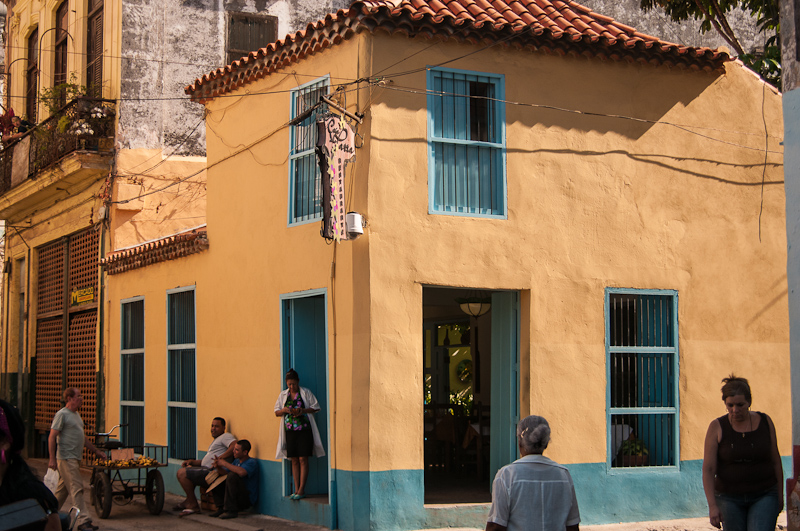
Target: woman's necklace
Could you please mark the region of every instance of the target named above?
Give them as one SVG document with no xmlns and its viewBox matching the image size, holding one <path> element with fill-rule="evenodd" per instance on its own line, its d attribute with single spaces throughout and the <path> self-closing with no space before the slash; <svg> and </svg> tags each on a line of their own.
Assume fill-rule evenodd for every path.
<svg viewBox="0 0 800 531">
<path fill-rule="evenodd" d="M 749 411 L 748 410 L 749 427 L 749 431 L 752 431 L 752 418 Z M 748 432 L 742 432 L 742 438 L 745 438 L 745 434 Z"/>
</svg>

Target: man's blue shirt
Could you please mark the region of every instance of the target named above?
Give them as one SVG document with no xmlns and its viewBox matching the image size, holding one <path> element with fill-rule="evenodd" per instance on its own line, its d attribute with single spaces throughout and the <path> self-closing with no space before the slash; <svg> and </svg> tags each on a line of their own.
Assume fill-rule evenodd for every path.
<svg viewBox="0 0 800 531">
<path fill-rule="evenodd" d="M 247 472 L 247 476 L 243 479 L 250 496 L 250 501 L 252 505 L 255 505 L 258 497 L 259 483 L 258 479 L 259 471 L 259 467 L 256 459 L 252 458 L 248 458 L 243 464 L 239 459 L 235 459 L 232 464 L 242 468 Z"/>
</svg>

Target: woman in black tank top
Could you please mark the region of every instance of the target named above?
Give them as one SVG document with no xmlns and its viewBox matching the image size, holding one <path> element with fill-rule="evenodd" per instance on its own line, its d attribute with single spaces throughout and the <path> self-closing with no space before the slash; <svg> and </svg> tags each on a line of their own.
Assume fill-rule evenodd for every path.
<svg viewBox="0 0 800 531">
<path fill-rule="evenodd" d="M 703 484 L 709 508 L 710 523 L 717 528 L 723 527 L 725 531 L 774 531 L 778 515 L 784 506 L 782 493 L 783 473 L 781 459 L 778 451 L 774 424 L 765 413 L 750 411 L 751 393 L 747 380 L 733 375 L 723 380 L 722 395 L 728 413 L 711 422 L 705 439 L 703 469 Z"/>
</svg>

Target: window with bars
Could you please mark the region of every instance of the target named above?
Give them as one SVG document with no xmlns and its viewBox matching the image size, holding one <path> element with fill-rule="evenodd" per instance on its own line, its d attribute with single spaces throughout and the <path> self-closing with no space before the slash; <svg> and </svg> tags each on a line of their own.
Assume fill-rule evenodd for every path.
<svg viewBox="0 0 800 531">
<path fill-rule="evenodd" d="M 257 50 L 277 40 L 278 18 L 274 16 L 245 13 L 228 13 L 227 63 L 229 64 L 249 54 L 249 52 Z"/>
<path fill-rule="evenodd" d="M 120 423 L 127 426 L 121 429 L 121 439 L 127 447 L 144 445 L 144 337 L 144 298 L 137 298 L 122 302 L 121 308 L 121 326 L 120 401 Z"/>
<path fill-rule="evenodd" d="M 102 80 L 103 74 L 102 70 L 103 54 L 103 12 L 104 4 L 103 0 L 89 0 L 87 6 L 88 11 L 87 16 L 86 85 L 88 95 L 96 97 L 102 97 Z"/>
<path fill-rule="evenodd" d="M 326 106 L 320 105 L 299 124 L 292 126 L 290 152 L 290 193 L 289 224 L 322 219 L 322 188 L 321 175 L 317 162 L 315 151 L 317 136 L 316 117 L 327 110 Z M 330 80 L 326 77 L 299 87 L 291 92 L 291 120 L 301 116 L 319 102 L 321 97 L 327 94 Z"/>
<path fill-rule="evenodd" d="M 37 119 L 38 87 L 38 28 L 32 31 L 27 41 L 27 47 L 28 57 L 26 73 L 26 98 L 25 102 L 26 116 L 27 120 L 35 123 Z"/>
<path fill-rule="evenodd" d="M 608 367 L 608 391 L 609 461 L 613 468 L 676 466 L 678 461 L 678 345 L 677 292 L 669 290 L 634 290 L 606 289 L 606 344 Z"/>
<path fill-rule="evenodd" d="M 56 86 L 67 82 L 67 45 L 68 35 L 67 31 L 68 23 L 68 1 L 64 0 L 60 5 L 56 11 L 55 22 L 55 39 L 54 68 L 53 85 Z M 59 93 L 60 100 L 59 105 L 60 107 L 66 104 L 66 90 Z"/>
<path fill-rule="evenodd" d="M 196 455 L 196 394 L 195 294 L 194 288 L 168 291 L 167 306 L 168 319 L 167 328 L 167 366 L 168 448 L 169 457 L 175 459 L 194 459 Z"/>
<path fill-rule="evenodd" d="M 429 168 L 429 212 L 434 213 L 475 216 L 502 217 L 506 216 L 506 186 L 504 156 L 505 143 L 504 90 L 504 77 L 500 75 L 471 73 L 447 69 L 434 68 L 428 70 Z"/>
</svg>

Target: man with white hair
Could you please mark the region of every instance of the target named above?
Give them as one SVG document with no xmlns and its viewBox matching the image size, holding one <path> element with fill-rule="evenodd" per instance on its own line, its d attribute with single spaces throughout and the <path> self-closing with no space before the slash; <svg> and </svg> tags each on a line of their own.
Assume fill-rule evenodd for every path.
<svg viewBox="0 0 800 531">
<path fill-rule="evenodd" d="M 517 427 L 517 437 L 521 458 L 502 468 L 498 471 L 493 484 L 492 503 L 485 531 L 578 531 L 580 519 L 577 501 L 571 476 L 566 468 L 542 455 L 550 440 L 550 426 L 544 417 L 532 415 L 520 421 Z"/>
</svg>

